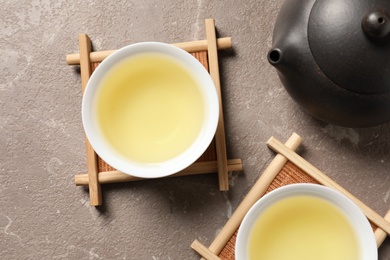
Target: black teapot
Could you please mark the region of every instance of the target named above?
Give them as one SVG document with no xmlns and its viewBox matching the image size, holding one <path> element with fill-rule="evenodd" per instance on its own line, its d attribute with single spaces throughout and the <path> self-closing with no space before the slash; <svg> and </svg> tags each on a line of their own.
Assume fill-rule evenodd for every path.
<svg viewBox="0 0 390 260">
<path fill-rule="evenodd" d="M 280 80 L 293 99 L 308 113 L 316 118 L 332 124 L 350 127 L 365 127 L 378 125 L 390 121 L 390 0 L 286 0 L 279 13 L 276 22 L 273 35 L 273 47 L 268 53 L 268 61 L 277 69 Z"/>
</svg>

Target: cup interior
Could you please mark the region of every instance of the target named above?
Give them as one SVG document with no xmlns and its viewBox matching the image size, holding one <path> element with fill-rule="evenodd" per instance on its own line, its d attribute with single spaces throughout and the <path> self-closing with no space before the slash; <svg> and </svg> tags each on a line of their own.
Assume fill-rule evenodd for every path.
<svg viewBox="0 0 390 260">
<path fill-rule="evenodd" d="M 204 152 L 212 141 L 217 127 L 219 112 L 219 105 L 218 96 L 213 82 L 210 75 L 201 63 L 189 53 L 177 47 L 168 44 L 157 42 L 141 42 L 124 47 L 116 51 L 101 62 L 92 75 L 88 82 L 83 96 L 82 105 L 82 117 L 83 125 L 87 138 L 98 155 L 113 168 L 130 175 L 142 178 L 155 178 L 162 177 L 176 173 L 187 167 L 197 160 Z M 125 155 L 118 150 L 108 139 L 102 130 L 97 114 L 97 97 L 102 88 L 107 87 L 102 83 L 110 72 L 119 64 L 125 60 L 142 54 L 155 55 L 163 55 L 171 59 L 186 71 L 187 71 L 195 82 L 202 99 L 203 118 L 202 119 L 200 129 L 190 145 L 181 153 L 171 158 L 166 159 L 162 161 L 150 161 L 146 162 L 140 161 Z M 143 148 L 141 143 L 138 148 Z M 147 77 L 153 77 L 153 75 L 147 75 Z M 151 147 L 150 151 L 154 151 Z"/>
</svg>

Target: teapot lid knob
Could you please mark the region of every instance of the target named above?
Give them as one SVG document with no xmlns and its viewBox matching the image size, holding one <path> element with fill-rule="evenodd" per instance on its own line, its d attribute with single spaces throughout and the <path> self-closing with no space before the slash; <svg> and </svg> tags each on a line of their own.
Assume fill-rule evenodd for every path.
<svg viewBox="0 0 390 260">
<path fill-rule="evenodd" d="M 389 34 L 390 32 L 390 20 L 388 15 L 383 11 L 373 11 L 375 12 L 370 12 L 364 16 L 363 20 L 362 21 L 362 26 L 363 30 L 368 37 L 375 38 L 382 38 Z"/>
<path fill-rule="evenodd" d="M 389 57 L 390 49 L 390 0 L 316 0 L 311 10 L 307 31 L 310 49 L 312 55 L 318 66 L 325 75 L 340 87 L 356 93 L 375 94 L 390 93 L 390 61 Z"/>
</svg>

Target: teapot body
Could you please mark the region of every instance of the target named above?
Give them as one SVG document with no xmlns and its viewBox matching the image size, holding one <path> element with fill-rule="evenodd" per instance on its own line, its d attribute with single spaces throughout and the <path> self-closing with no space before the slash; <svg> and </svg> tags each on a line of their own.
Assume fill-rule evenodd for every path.
<svg viewBox="0 0 390 260">
<path fill-rule="evenodd" d="M 329 78 L 330 70 L 323 72 L 327 65 L 331 66 L 336 64 L 340 65 L 338 53 L 327 53 L 324 49 L 325 60 L 329 58 L 329 63 L 321 66 L 313 53 L 313 49 L 321 54 L 321 46 L 314 48 L 310 41 L 309 28 L 313 28 L 313 24 L 309 24 L 309 20 L 313 21 L 313 9 L 317 0 L 286 0 L 279 13 L 276 22 L 273 35 L 273 46 L 268 55 L 268 60 L 277 70 L 280 80 L 291 97 L 309 114 L 318 119 L 332 124 L 349 127 L 365 127 L 378 125 L 390 121 L 390 81 L 386 83 L 386 78 L 379 83 L 385 82 L 377 91 L 359 91 L 362 86 L 358 86 L 362 80 L 357 80 L 357 88 L 341 86 L 337 81 L 337 77 L 343 80 L 343 73 L 334 78 Z M 317 32 L 326 42 L 327 36 Z M 388 34 L 385 43 L 389 42 Z M 320 44 L 323 39 L 317 39 Z M 359 57 L 356 57 L 356 62 L 359 62 Z M 370 81 L 365 75 L 366 82 Z M 386 70 L 390 67 L 386 64 Z M 351 41 L 352 46 L 355 41 Z M 377 62 L 374 58 L 372 62 Z M 346 52 L 350 49 L 346 48 Z"/>
</svg>

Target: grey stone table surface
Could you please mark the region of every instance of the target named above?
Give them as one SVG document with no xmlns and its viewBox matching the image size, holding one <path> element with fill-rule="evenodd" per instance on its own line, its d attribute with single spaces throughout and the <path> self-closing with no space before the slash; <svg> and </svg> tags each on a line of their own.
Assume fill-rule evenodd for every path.
<svg viewBox="0 0 390 260">
<path fill-rule="evenodd" d="M 210 244 L 275 154 L 264 145 L 272 135 L 284 142 L 295 131 L 305 140 L 298 153 L 383 216 L 390 207 L 390 124 L 360 129 L 340 127 L 317 121 L 303 112 L 285 91 L 273 67 L 267 63 L 266 54 L 271 45 L 273 25 L 283 0 L 163 1 L 53 0 L 1 0 L 0 17 L 0 134 L 0 259 L 199 259 L 198 255 L 189 248 L 194 238 L 206 245 Z M 65 65 L 65 55 L 78 52 L 78 33 L 86 33 L 92 38 L 94 50 L 115 49 L 138 41 L 160 41 L 169 43 L 205 39 L 204 22 L 205 18 L 215 18 L 219 37 L 232 36 L 233 48 L 220 54 L 220 64 L 228 154 L 228 158 L 242 158 L 244 171 L 230 173 L 230 189 L 227 193 L 218 191 L 216 175 L 211 175 L 152 180 L 103 186 L 104 206 L 90 208 L 87 189 L 73 185 L 74 174 L 86 171 L 84 136 L 81 120 L 81 80 L 77 68 Z M 379 260 L 390 259 L 390 242 L 388 238 L 379 251 Z"/>
</svg>

